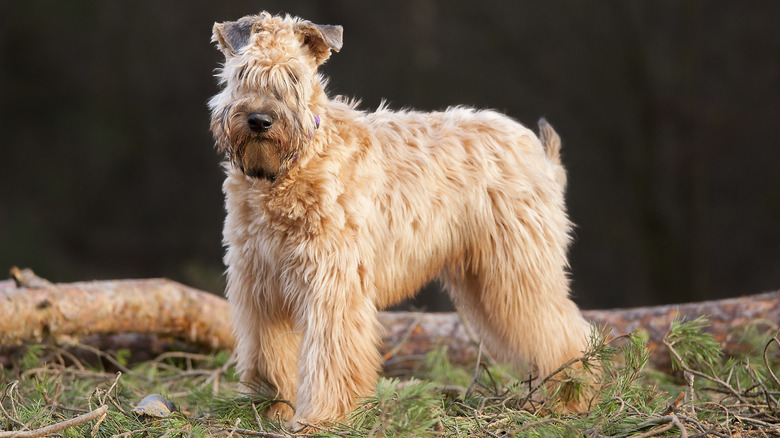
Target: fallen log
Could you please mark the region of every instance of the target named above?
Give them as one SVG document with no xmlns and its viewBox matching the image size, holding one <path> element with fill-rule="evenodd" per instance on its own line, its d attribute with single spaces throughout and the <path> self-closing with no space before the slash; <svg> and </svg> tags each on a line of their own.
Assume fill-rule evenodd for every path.
<svg viewBox="0 0 780 438">
<path fill-rule="evenodd" d="M 777 329 L 780 318 L 780 291 L 719 300 L 680 304 L 604 310 L 583 310 L 584 317 L 598 327 L 604 327 L 610 331 L 610 336 L 615 337 L 641 329 L 648 333 L 648 346 L 651 351 L 651 361 L 657 365 L 666 366 L 670 356 L 663 346 L 662 340 L 674 318 L 685 318 L 688 322 L 706 314 L 711 324 L 708 330 L 727 352 L 733 353 L 744 350 L 743 339 L 736 335 L 736 329 L 749 324 L 762 324 L 764 328 Z M 384 341 L 388 346 L 399 345 L 393 353 L 398 356 L 410 356 L 423 354 L 439 344 L 449 345 L 449 352 L 458 363 L 473 361 L 477 354 L 477 345 L 456 313 L 420 313 L 396 312 L 380 314 L 380 319 L 386 330 Z"/>
<path fill-rule="evenodd" d="M 16 345 L 26 342 L 38 342 L 48 339 L 94 335 L 104 335 L 127 332 L 180 337 L 199 345 L 214 349 L 230 349 L 234 346 L 230 325 L 230 306 L 223 298 L 167 279 L 148 279 L 46 284 L 36 287 L 13 287 L 13 283 L 5 283 L 5 287 L 0 289 L 0 345 Z"/>
<path fill-rule="evenodd" d="M 91 335 L 108 335 L 120 333 L 136 333 L 176 337 L 212 349 L 232 349 L 234 344 L 230 326 L 230 306 L 224 298 L 165 279 L 150 279 L 67 283 L 59 284 L 37 283 L 35 287 L 18 287 L 12 282 L 0 282 L 0 345 L 17 345 L 21 343 Z M 732 335 L 734 328 L 756 321 L 763 321 L 774 328 L 780 320 L 780 291 L 764 294 L 697 303 L 605 310 L 584 311 L 585 318 L 597 324 L 609 327 L 615 337 L 641 328 L 649 333 L 650 346 L 659 352 L 662 339 L 674 317 L 683 316 L 690 320 L 702 315 L 709 315 L 711 323 L 710 330 L 729 352 L 741 349 L 740 339 Z M 441 344 L 447 345 L 451 356 L 457 363 L 467 363 L 477 356 L 477 344 L 456 313 L 380 312 L 379 318 L 384 328 L 384 353 L 386 358 L 421 355 Z M 661 360 L 657 354 L 653 360 Z"/>
</svg>

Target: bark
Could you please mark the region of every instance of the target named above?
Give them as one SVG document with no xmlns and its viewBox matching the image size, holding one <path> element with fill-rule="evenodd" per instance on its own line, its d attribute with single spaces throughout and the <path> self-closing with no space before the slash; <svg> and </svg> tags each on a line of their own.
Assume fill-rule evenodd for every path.
<svg viewBox="0 0 780 438">
<path fill-rule="evenodd" d="M 210 349 L 231 349 L 234 345 L 230 325 L 230 307 L 223 298 L 164 279 L 150 279 L 55 284 L 37 283 L 37 287 L 18 287 L 12 282 L 0 282 L 0 345 L 15 345 L 65 337 L 125 333 L 136 333 L 177 337 Z M 587 320 L 612 328 L 612 336 L 618 336 L 640 328 L 648 331 L 655 362 L 663 362 L 661 341 L 673 318 L 679 314 L 690 320 L 702 315 L 709 315 L 712 325 L 710 330 L 729 352 L 743 348 L 738 337 L 732 335 L 735 327 L 762 321 L 774 328 L 780 319 L 780 291 L 758 295 L 695 303 L 623 309 L 583 311 Z M 380 312 L 379 318 L 384 328 L 384 352 L 386 359 L 393 360 L 424 354 L 439 344 L 446 344 L 455 362 L 465 363 L 474 359 L 477 353 L 476 344 L 456 313 Z"/>
</svg>

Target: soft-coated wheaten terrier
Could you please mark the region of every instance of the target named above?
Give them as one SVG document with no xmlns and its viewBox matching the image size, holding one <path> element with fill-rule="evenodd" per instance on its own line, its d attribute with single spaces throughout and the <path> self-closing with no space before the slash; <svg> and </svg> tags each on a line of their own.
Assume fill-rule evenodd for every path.
<svg viewBox="0 0 780 438">
<path fill-rule="evenodd" d="M 564 206 L 565 173 L 559 158 L 559 138 L 548 124 L 541 122 L 541 139 L 516 121 L 497 112 L 458 107 L 439 112 L 392 111 L 382 106 L 375 112 L 362 111 L 346 98 L 328 98 L 319 68 L 342 44 L 342 28 L 264 13 L 214 25 L 213 39 L 227 59 L 217 74 L 222 90 L 210 100 L 211 128 L 219 151 L 226 153 L 226 220 L 224 230 L 228 284 L 226 294 L 233 306 L 238 366 L 246 390 L 260 379 L 275 386 L 278 398 L 291 401 L 296 410 L 277 402 L 270 414 L 294 419 L 293 424 L 337 419 L 356 406 L 356 396 L 373 393 L 381 364 L 377 310 L 407 298 L 432 278 L 440 278 L 460 311 L 498 359 L 515 363 L 526 359 L 541 376 L 584 351 L 591 330 L 570 298 L 566 268 L 570 226 Z"/>
</svg>

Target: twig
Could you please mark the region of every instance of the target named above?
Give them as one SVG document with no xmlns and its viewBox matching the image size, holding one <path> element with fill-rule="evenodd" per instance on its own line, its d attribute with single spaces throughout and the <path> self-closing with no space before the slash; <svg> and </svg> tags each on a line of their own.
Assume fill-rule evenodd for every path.
<svg viewBox="0 0 780 438">
<path fill-rule="evenodd" d="M 130 431 L 112 435 L 111 438 L 131 438 L 134 434 L 142 432 L 148 430 L 145 428 L 141 429 L 138 429 Z"/>
<path fill-rule="evenodd" d="M 219 393 L 220 381 L 220 377 L 222 373 L 222 369 L 217 369 L 206 379 L 205 384 L 208 384 L 210 379 L 212 380 L 212 396 L 216 397 Z"/>
<path fill-rule="evenodd" d="M 146 377 L 135 373 L 122 364 L 111 354 L 89 345 L 80 343 L 75 343 L 73 346 L 77 348 L 85 350 L 91 352 L 97 356 L 98 360 L 104 358 L 117 368 L 119 370 L 126 374 L 130 375 L 144 379 Z"/>
<path fill-rule="evenodd" d="M 104 404 L 98 408 L 86 414 L 81 415 L 68 420 L 38 429 L 29 431 L 0 431 L 0 438 L 8 438 L 12 437 L 17 438 L 31 438 L 40 437 L 56 433 L 62 430 L 76 426 L 103 416 L 105 415 L 109 406 Z"/>
<path fill-rule="evenodd" d="M 483 345 L 482 341 L 479 342 L 478 351 L 475 368 L 473 376 L 466 391 L 466 396 L 470 395 L 474 384 L 477 380 L 479 376 L 480 364 L 482 354 L 483 350 Z"/>
<path fill-rule="evenodd" d="M 122 375 L 122 371 L 117 371 L 115 380 L 106 392 L 105 395 L 111 402 L 122 414 L 127 415 L 126 411 L 122 408 L 118 400 L 119 396 L 117 385 L 119 380 Z M 113 389 L 115 391 L 115 395 L 113 398 L 110 394 Z M 100 402 L 105 404 L 105 398 Z"/>
<path fill-rule="evenodd" d="M 688 401 L 688 405 L 690 408 L 692 413 L 695 413 L 694 408 L 695 399 L 694 378 L 694 374 L 691 373 L 686 369 L 683 374 L 685 379 L 688 384 L 689 394 L 690 392 L 690 397 Z M 685 366 L 684 364 L 680 366 Z"/>
<path fill-rule="evenodd" d="M 479 429 L 485 434 L 490 436 L 494 438 L 500 438 L 495 434 L 485 429 L 481 424 L 477 415 L 477 410 L 473 409 L 475 410 L 472 410 L 473 417 Z"/>
<path fill-rule="evenodd" d="M 770 367 L 769 361 L 767 356 L 767 352 L 769 347 L 772 343 L 776 343 L 780 347 L 780 339 L 779 341 L 776 333 L 767 343 L 763 351 L 763 357 L 765 365 L 770 375 L 776 384 L 780 387 L 780 381 L 773 371 L 771 365 Z"/>
<path fill-rule="evenodd" d="M 758 425 L 769 428 L 777 429 L 778 426 L 774 424 L 769 423 L 759 420 L 748 417 L 736 415 L 733 415 L 734 418 L 740 421 L 741 421 Z"/>
<path fill-rule="evenodd" d="M 663 341 L 664 344 L 675 357 L 685 373 L 690 373 L 690 375 L 704 378 L 721 386 L 742 403 L 747 403 L 744 397 L 730 385 L 724 381 L 718 378 L 690 368 L 685 362 L 679 353 L 674 349 L 674 345 L 664 336 Z M 691 385 L 693 379 L 691 377 Z M 686 381 L 688 378 L 686 375 Z"/>
<path fill-rule="evenodd" d="M 637 438 L 642 437 L 648 437 L 656 435 L 669 430 L 673 427 L 677 427 L 680 432 L 680 438 L 687 438 L 688 436 L 686 429 L 675 414 L 668 415 L 648 420 L 636 426 L 640 429 L 649 425 L 666 424 L 665 426 L 636 436 Z"/>
<path fill-rule="evenodd" d="M 55 406 L 59 404 L 57 400 L 62 393 L 64 389 L 62 383 L 62 379 L 60 375 L 55 381 L 54 395 L 50 398 L 49 393 L 45 392 L 42 394 L 47 406 L 51 405 Z"/>
<path fill-rule="evenodd" d="M 596 425 L 601 425 L 606 423 L 617 417 L 624 409 L 627 404 L 621 397 L 614 397 L 610 400 L 616 400 L 620 402 L 620 406 L 617 410 L 613 412 L 607 417 L 603 417 Z"/>
<path fill-rule="evenodd" d="M 63 361 L 62 356 L 67 356 L 76 367 L 80 370 L 87 370 L 78 358 L 66 349 L 60 347 L 52 343 L 51 348 L 55 350 L 60 357 L 62 362 L 62 367 L 65 368 L 64 359 Z"/>
<path fill-rule="evenodd" d="M 755 373 L 750 364 L 748 359 L 745 365 L 747 371 L 750 376 L 762 390 L 764 396 L 768 407 L 773 410 L 778 407 L 778 400 L 774 398 L 771 394 L 769 390 L 764 383 Z M 771 373 L 771 370 L 768 366 L 768 368 Z"/>
<path fill-rule="evenodd" d="M 719 427 L 717 424 L 713 426 L 708 429 L 703 426 L 699 421 L 694 418 L 689 417 L 681 414 L 675 414 L 682 420 L 691 423 L 693 423 L 700 432 L 689 436 L 691 438 L 706 437 L 714 435 L 719 437 L 724 438 L 728 437 L 730 435 L 725 435 L 718 432 L 715 430 Z"/>
<path fill-rule="evenodd" d="M 106 395 L 110 397 L 110 395 L 111 391 L 115 389 L 119 380 L 122 375 L 122 373 L 121 371 L 117 371 L 115 380 L 114 380 L 112 384 L 106 392 Z"/>
<path fill-rule="evenodd" d="M 729 432 L 729 436 L 732 435 L 729 426 L 728 428 L 729 421 L 730 423 L 729 417 L 731 414 L 728 407 L 727 407 L 722 404 L 714 402 L 706 402 L 702 405 L 707 406 L 713 406 L 719 408 L 723 410 L 725 414 L 725 418 L 723 422 L 718 424 Z"/>
<path fill-rule="evenodd" d="M 91 434 L 92 438 L 93 438 L 97 437 L 100 425 L 106 417 L 107 413 L 106 414 L 107 408 L 98 419 L 91 429 Z M 102 405 L 107 407 L 107 405 Z"/>
<path fill-rule="evenodd" d="M 204 377 L 213 375 L 213 370 L 192 370 L 190 371 L 182 371 L 175 375 L 153 379 L 156 383 L 163 383 L 170 382 L 186 378 L 193 377 L 203 376 Z"/>
<path fill-rule="evenodd" d="M 95 379 L 110 379 L 116 376 L 112 373 L 96 372 L 87 370 L 71 369 L 70 367 L 54 370 L 49 366 L 33 368 L 23 372 L 21 375 L 22 379 L 32 376 L 36 376 L 45 375 L 51 372 L 58 372 L 65 375 Z"/>
<path fill-rule="evenodd" d="M 162 353 L 152 360 L 152 362 L 161 362 L 166 359 L 171 358 L 181 358 L 194 360 L 199 361 L 206 361 L 212 358 L 211 356 L 203 354 L 191 353 L 187 352 L 175 351 L 171 351 Z"/>
<path fill-rule="evenodd" d="M 227 437 L 227 438 L 231 438 L 235 432 L 241 420 L 241 418 L 237 418 L 235 422 L 234 427 L 230 431 Z"/>
<path fill-rule="evenodd" d="M 10 384 L 10 388 L 7 388 L 10 396 L 11 406 L 15 418 L 19 417 L 16 400 L 14 399 L 13 394 L 15 388 L 18 396 L 19 394 L 18 386 L 19 380 L 15 380 Z"/>
<path fill-rule="evenodd" d="M 262 431 L 263 431 L 263 427 L 261 419 L 258 411 L 254 401 L 251 401 L 251 406 L 255 415 L 255 419 L 257 423 L 258 428 Z"/>
<path fill-rule="evenodd" d="M 18 415 L 16 412 L 13 396 L 14 395 L 10 394 L 19 382 L 17 379 L 7 384 L 3 393 L 2 398 L 0 398 L 0 408 L 7 419 L 17 424 L 22 427 L 26 427 L 26 425 L 17 419 Z M 15 415 L 11 416 L 6 410 L 3 404 L 5 398 L 10 395 L 11 402 Z"/>
<path fill-rule="evenodd" d="M 674 427 L 674 424 L 669 423 L 660 427 L 638 435 L 632 436 L 635 438 L 646 438 L 654 436 L 659 435 L 667 431 L 668 431 Z"/>
<path fill-rule="evenodd" d="M 289 438 L 285 435 L 270 432 L 258 431 L 254 431 L 235 427 L 230 429 L 222 429 L 215 432 L 216 433 L 220 433 L 224 432 L 235 433 L 242 435 L 253 436 L 265 438 Z"/>
<path fill-rule="evenodd" d="M 201 385 L 200 388 L 203 388 L 210 383 L 212 383 L 212 394 L 215 398 L 219 394 L 220 380 L 221 375 L 225 374 L 226 375 L 229 369 L 232 365 L 232 361 L 228 360 L 227 362 L 217 369 L 211 370 L 207 377 Z"/>
</svg>

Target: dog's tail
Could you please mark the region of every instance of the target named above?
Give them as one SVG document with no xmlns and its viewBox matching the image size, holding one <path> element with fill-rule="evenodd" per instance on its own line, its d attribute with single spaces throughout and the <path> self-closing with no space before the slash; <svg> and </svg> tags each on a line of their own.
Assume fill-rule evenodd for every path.
<svg viewBox="0 0 780 438">
<path fill-rule="evenodd" d="M 552 126 L 547 122 L 545 118 L 541 118 L 538 123 L 540 135 L 540 140 L 545 150 L 548 159 L 554 170 L 556 181 L 564 188 L 566 187 L 567 179 L 566 173 L 560 159 L 561 140 L 559 136 Z"/>
</svg>

